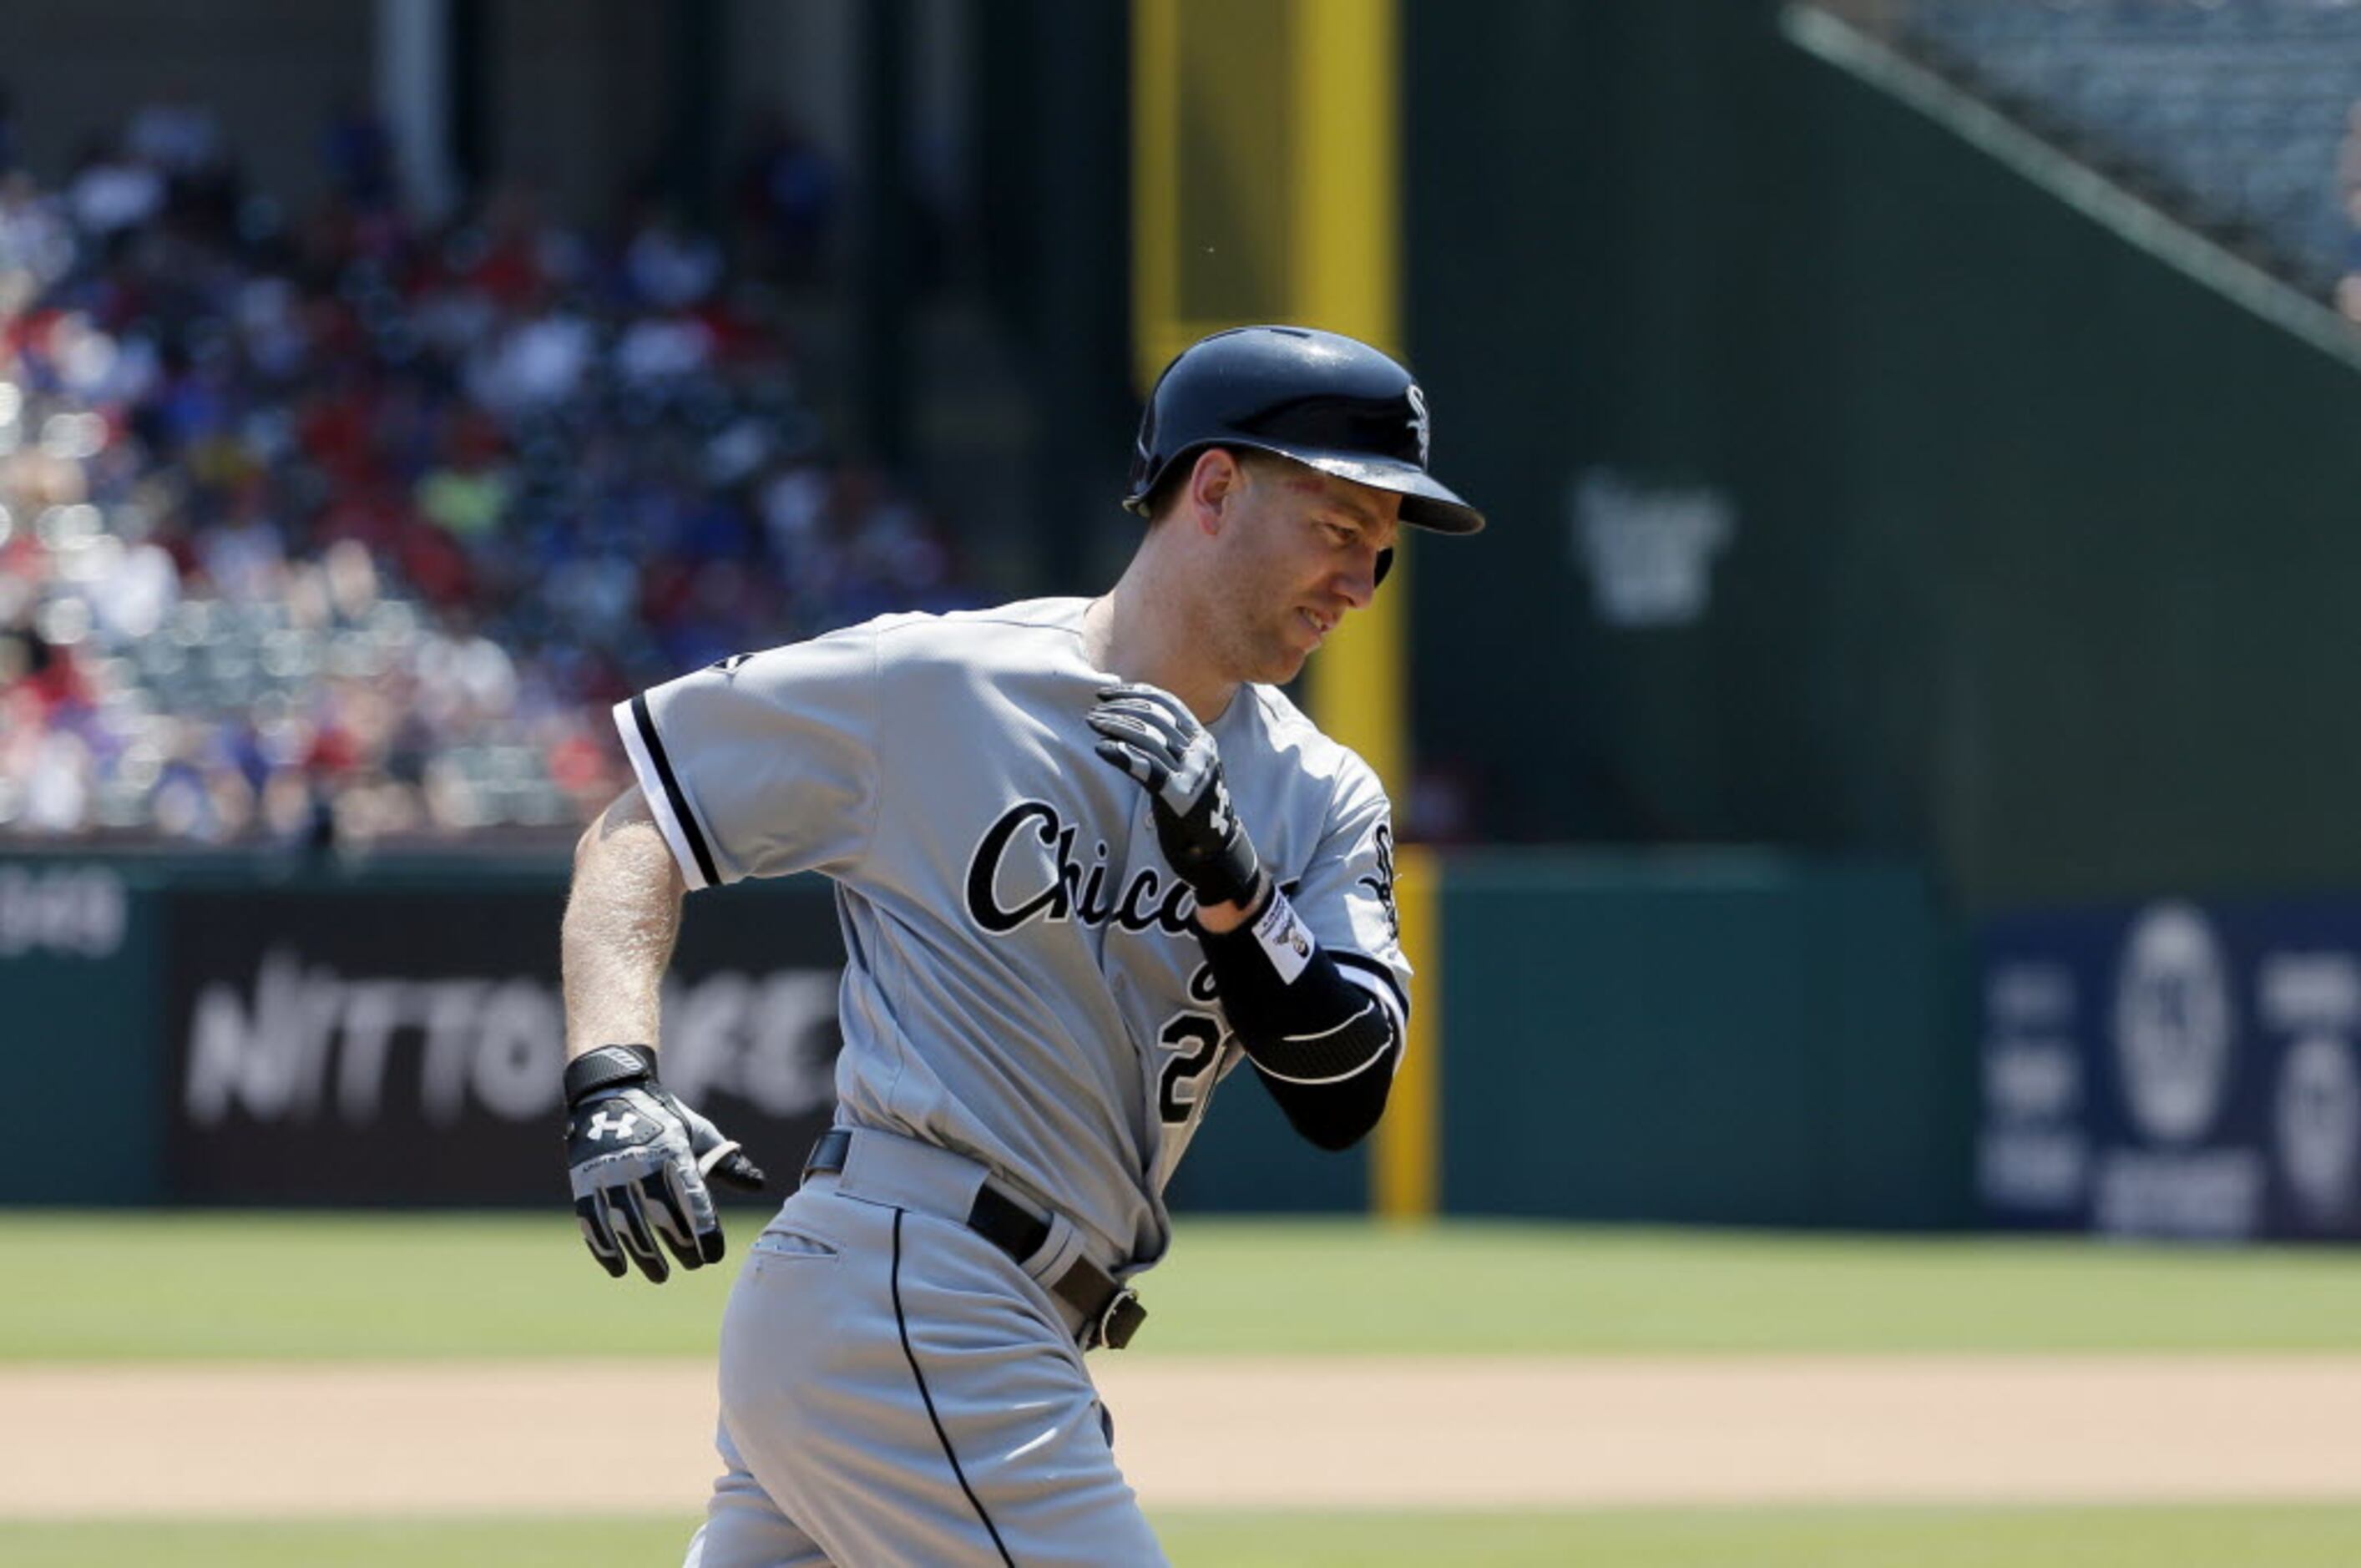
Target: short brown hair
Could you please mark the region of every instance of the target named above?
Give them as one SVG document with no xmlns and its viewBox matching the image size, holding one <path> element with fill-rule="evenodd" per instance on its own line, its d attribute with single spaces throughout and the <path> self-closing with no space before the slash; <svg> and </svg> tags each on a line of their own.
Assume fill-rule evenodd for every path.
<svg viewBox="0 0 2361 1568">
<path fill-rule="evenodd" d="M 1191 478 L 1198 459 L 1207 451 L 1217 447 L 1228 453 L 1241 469 L 1269 468 L 1283 461 L 1275 455 L 1253 447 L 1224 443 L 1210 443 L 1205 445 L 1177 455 L 1165 467 L 1144 499 L 1145 515 L 1151 525 L 1162 519 Z"/>
</svg>

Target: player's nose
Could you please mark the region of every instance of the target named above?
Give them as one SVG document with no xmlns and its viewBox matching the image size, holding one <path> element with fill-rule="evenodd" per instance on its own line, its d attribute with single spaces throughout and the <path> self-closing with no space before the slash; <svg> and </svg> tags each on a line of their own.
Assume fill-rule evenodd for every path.
<svg viewBox="0 0 2361 1568">
<path fill-rule="evenodd" d="M 1333 581 L 1334 589 L 1351 609 L 1365 609 L 1373 599 L 1377 584 L 1377 557 L 1374 552 L 1356 553 L 1350 564 L 1341 569 Z"/>
</svg>

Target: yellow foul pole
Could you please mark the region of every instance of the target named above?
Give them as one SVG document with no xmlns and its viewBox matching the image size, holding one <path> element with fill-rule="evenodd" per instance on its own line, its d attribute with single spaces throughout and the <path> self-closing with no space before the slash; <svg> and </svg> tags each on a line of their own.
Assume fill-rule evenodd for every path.
<svg viewBox="0 0 2361 1568">
<path fill-rule="evenodd" d="M 1168 358 L 1203 333 L 1248 322 L 1283 320 L 1343 332 L 1400 356 L 1400 0 L 1133 0 L 1135 341 L 1143 393 Z M 1419 976 L 1408 1047 L 1372 1151 L 1370 1206 L 1385 1217 L 1414 1220 L 1435 1212 L 1439 1195 L 1439 958 L 1436 862 L 1413 847 L 1396 851 L 1397 897 L 1404 948 Z M 1405 649 L 1414 562 L 1406 538 L 1382 592 L 1334 634 L 1309 667 L 1310 705 L 1323 729 L 1367 761 L 1400 807 L 1411 787 Z M 1186 192 L 1219 190 L 1222 199 L 1190 212 Z M 1277 79 L 1265 83 L 1247 72 L 1284 61 Z M 1240 227 L 1215 234 L 1218 211 Z"/>
<path fill-rule="evenodd" d="M 1296 0 L 1298 85 L 1294 264 L 1298 318 L 1401 354 L 1399 172 L 1400 60 L 1398 0 Z M 1397 853 L 1397 896 L 1405 948 L 1421 979 L 1407 1047 L 1371 1156 L 1371 1204 L 1376 1212 L 1392 1219 L 1425 1218 L 1437 1211 L 1440 1076 L 1433 1021 L 1439 1016 L 1433 864 L 1415 849 Z M 1407 727 L 1406 642 L 1411 573 L 1406 538 L 1386 585 L 1369 607 L 1349 619 L 1310 666 L 1311 705 L 1323 729 L 1367 761 L 1400 806 L 1411 787 L 1412 759 Z"/>
</svg>

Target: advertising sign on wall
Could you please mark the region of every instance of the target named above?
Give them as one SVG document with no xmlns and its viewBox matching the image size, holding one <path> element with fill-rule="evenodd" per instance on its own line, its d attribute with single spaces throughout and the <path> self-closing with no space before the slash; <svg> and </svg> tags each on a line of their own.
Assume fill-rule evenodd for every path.
<svg viewBox="0 0 2361 1568">
<path fill-rule="evenodd" d="M 2361 900 L 2208 905 L 2177 902 L 2011 916 L 1987 922 L 1978 933 L 1982 1106 L 1978 1177 L 1986 1214 L 2002 1223 L 2088 1229 L 2109 1234 L 2213 1240 L 2361 1236 L 2361 1072 L 2354 1054 L 2361 1028 Z"/>
<path fill-rule="evenodd" d="M 556 886 L 171 889 L 164 894 L 168 1123 L 165 1185 L 175 1198 L 202 1203 L 555 1203 L 566 1194 L 559 1083 L 566 1045 L 557 947 L 563 893 Z M 664 1078 L 774 1173 L 773 1202 L 830 1115 L 841 949 L 827 890 L 816 884 L 734 889 L 692 899 L 664 998 Z"/>
</svg>

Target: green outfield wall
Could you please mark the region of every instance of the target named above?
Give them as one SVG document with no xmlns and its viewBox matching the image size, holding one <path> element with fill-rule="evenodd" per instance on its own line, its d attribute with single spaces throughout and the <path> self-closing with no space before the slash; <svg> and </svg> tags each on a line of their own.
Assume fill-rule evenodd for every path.
<svg viewBox="0 0 2361 1568">
<path fill-rule="evenodd" d="M 0 1057 L 19 1107 L 56 1107 L 55 1122 L 0 1167 L 0 1202 L 375 1207 L 533 1204 L 563 1197 L 557 1129 L 564 1025 L 555 963 L 564 866 L 398 865 L 344 872 L 258 861 L 0 861 Z M 1759 854 L 1446 858 L 1436 962 L 1417 992 L 1440 1016 L 1442 1103 L 1435 1152 L 1446 1211 L 1475 1213 L 1804 1225 L 1930 1225 L 1961 1217 L 1971 1095 L 1946 1001 L 1947 938 L 1923 878 L 1904 870 Z M 827 884 L 796 878 L 692 897 L 664 1002 L 666 1079 L 780 1173 L 790 1172 L 831 1114 L 840 945 Z M 1368 1201 L 1367 1149 L 1328 1156 L 1293 1135 L 1249 1070 L 1225 1079 L 1170 1194 L 1178 1209 L 1349 1212 Z"/>
<path fill-rule="evenodd" d="M 1460 773 L 1491 824 L 1522 839 L 1594 842 L 1763 842 L 1919 860 L 1971 908 L 2180 889 L 2286 889 L 2361 883 L 2361 695 L 2346 623 L 2361 582 L 2361 532 L 2347 524 L 2361 482 L 2361 383 L 2351 362 L 2257 313 L 2171 243 L 2157 246 L 1890 84 L 1798 47 L 1763 0 L 1460 5 L 1416 0 L 1407 7 L 1405 185 L 1410 345 L 1432 397 L 1434 464 L 1495 521 L 1478 541 L 1416 542 L 1416 726 L 1422 756 Z"/>
<path fill-rule="evenodd" d="M 1920 1227 L 1959 1223 L 1968 1212 L 1973 1065 L 1958 1045 L 1951 943 L 1924 876 L 1902 867 L 1811 861 L 1763 851 L 1473 854 L 1452 859 L 1443 890 L 1443 1205 L 1446 1212 L 1717 1223 Z"/>
<path fill-rule="evenodd" d="M 0 861 L 0 1057 L 19 1135 L 17 1157 L 0 1163 L 0 1202 L 103 1204 L 153 1202 L 163 1192 L 162 1028 L 155 876 L 141 864 L 76 861 Z"/>
</svg>

